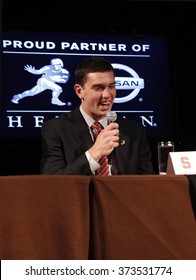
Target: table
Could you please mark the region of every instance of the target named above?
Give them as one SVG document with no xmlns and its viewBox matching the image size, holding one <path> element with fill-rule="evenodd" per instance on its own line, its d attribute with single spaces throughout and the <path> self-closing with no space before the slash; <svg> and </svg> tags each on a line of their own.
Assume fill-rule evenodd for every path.
<svg viewBox="0 0 196 280">
<path fill-rule="evenodd" d="M 81 176 L 41 175 L 25 175 L 23 176 L 8 176 L 0 177 L 0 205 L 1 209 L 0 214 L 0 259 L 24 259 L 28 260 L 35 259 L 88 259 L 89 247 L 89 188 L 90 178 L 86 176 Z"/>
<path fill-rule="evenodd" d="M 0 256 L 2 260 L 8 259 L 19 260 L 43 260 L 49 259 L 86 260 L 90 259 L 99 260 L 113 260 L 117 259 L 130 260 L 154 260 L 196 259 L 196 224 L 195 220 L 196 206 L 196 199 L 194 188 L 187 175 L 127 175 L 103 176 L 24 175 L 16 176 L 0 176 Z"/>
<path fill-rule="evenodd" d="M 91 256 L 92 259 L 108 259 L 112 260 L 117 259 L 147 260 L 152 259 L 196 259 L 196 225 L 193 207 L 191 200 L 195 201 L 196 197 L 189 198 L 194 195 L 189 185 L 189 179 L 185 176 L 163 175 L 133 175 L 131 176 L 122 176 L 100 177 L 96 176 L 92 178 L 93 188 L 91 215 L 93 216 L 91 228 L 92 233 Z"/>
</svg>

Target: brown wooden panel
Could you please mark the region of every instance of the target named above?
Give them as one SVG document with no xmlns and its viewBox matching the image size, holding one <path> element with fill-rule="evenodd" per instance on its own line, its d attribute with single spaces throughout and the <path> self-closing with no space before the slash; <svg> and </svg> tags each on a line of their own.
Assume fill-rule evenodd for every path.
<svg viewBox="0 0 196 280">
<path fill-rule="evenodd" d="M 86 176 L 36 175 L 25 175 L 23 176 L 8 176 L 0 177 L 0 259 L 39 259 L 88 259 L 89 243 L 89 186 L 90 178 Z"/>
<path fill-rule="evenodd" d="M 132 175 L 130 176 L 118 176 L 102 177 L 94 176 L 92 180 L 94 188 L 93 193 L 93 201 L 91 214 L 92 218 L 91 258 L 98 259 L 139 259 L 143 260 L 154 259 L 196 259 L 196 225 L 190 197 L 189 181 L 186 176 L 164 175 L 166 176 L 156 175 Z"/>
</svg>

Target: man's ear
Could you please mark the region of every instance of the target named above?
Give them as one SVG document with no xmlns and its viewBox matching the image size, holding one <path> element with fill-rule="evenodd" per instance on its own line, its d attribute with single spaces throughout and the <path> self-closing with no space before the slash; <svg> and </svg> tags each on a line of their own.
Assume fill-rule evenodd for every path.
<svg viewBox="0 0 196 280">
<path fill-rule="evenodd" d="M 82 87 L 78 84 L 75 84 L 74 87 L 74 89 L 77 95 L 80 99 L 83 99 L 82 91 Z"/>
</svg>

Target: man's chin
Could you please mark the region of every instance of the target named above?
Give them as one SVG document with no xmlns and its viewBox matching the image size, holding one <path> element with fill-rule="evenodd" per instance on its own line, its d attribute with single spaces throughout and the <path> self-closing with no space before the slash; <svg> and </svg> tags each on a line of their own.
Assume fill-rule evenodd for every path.
<svg viewBox="0 0 196 280">
<path fill-rule="evenodd" d="M 105 115 L 111 110 L 105 110 L 101 112 L 101 116 L 103 117 L 107 116 Z"/>
</svg>

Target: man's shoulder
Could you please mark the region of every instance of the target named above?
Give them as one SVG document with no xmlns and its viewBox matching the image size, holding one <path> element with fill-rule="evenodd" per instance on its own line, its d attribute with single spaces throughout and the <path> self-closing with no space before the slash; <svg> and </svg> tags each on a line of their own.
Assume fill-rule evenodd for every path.
<svg viewBox="0 0 196 280">
<path fill-rule="evenodd" d="M 45 121 L 45 123 L 47 123 L 57 125 L 57 124 L 60 125 L 62 124 L 75 122 L 79 116 L 78 115 L 79 110 L 77 108 L 72 111 L 71 110 L 60 114 L 53 118 Z"/>
</svg>

